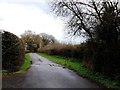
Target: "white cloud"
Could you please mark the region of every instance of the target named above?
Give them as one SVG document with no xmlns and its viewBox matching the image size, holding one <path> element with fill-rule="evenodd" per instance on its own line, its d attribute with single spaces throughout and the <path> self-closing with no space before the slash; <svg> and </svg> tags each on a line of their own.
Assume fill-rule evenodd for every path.
<svg viewBox="0 0 120 90">
<path fill-rule="evenodd" d="M 26 30 L 31 30 L 37 33 L 37 34 L 42 33 L 46 33 L 52 35 L 61 42 L 68 42 L 75 43 L 79 43 L 80 40 L 83 41 L 83 39 L 76 39 L 66 38 L 66 36 L 64 34 L 64 25 L 63 21 L 59 18 L 56 18 L 50 13 L 49 8 L 46 3 L 50 0 L 0 0 L 0 29 L 3 29 L 11 32 L 19 36 L 20 35 Z"/>
<path fill-rule="evenodd" d="M 23 2 L 21 3 L 26 2 L 33 2 L 42 3 L 50 1 L 48 0 L 0 0 L 0 2 L 9 2 L 16 3 L 14 2 L 18 3 Z"/>
<path fill-rule="evenodd" d="M 63 22 L 58 18 L 59 19 L 55 19 L 53 16 L 45 14 L 43 10 L 37 7 L 31 5 L 27 5 L 15 3 L 8 3 L 2 2 L 4 3 L 0 3 L 0 29 L 3 29 L 11 32 L 17 35 L 23 34 L 22 33 L 26 30 L 30 30 L 34 31 L 38 34 L 44 32 L 50 34 L 51 34 L 56 37 L 56 38 L 60 40 L 62 37 L 63 33 L 62 29 L 63 31 Z"/>
</svg>

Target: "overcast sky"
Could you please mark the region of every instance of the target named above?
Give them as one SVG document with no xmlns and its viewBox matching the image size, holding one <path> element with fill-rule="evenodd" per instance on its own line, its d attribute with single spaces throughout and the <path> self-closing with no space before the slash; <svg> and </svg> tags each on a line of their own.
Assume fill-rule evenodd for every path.
<svg viewBox="0 0 120 90">
<path fill-rule="evenodd" d="M 26 30 L 30 30 L 36 32 L 37 34 L 42 33 L 46 33 L 54 36 L 57 40 L 67 42 L 65 41 L 72 42 L 70 41 L 75 42 L 81 41 L 78 39 L 76 39 L 76 41 L 72 39 L 66 39 L 64 33 L 65 28 L 64 27 L 64 22 L 59 18 L 54 17 L 54 15 L 50 12 L 50 8 L 48 4 L 48 0 L 0 0 L 0 29 L 5 29 L 3 30 L 9 31 L 19 36 Z"/>
</svg>

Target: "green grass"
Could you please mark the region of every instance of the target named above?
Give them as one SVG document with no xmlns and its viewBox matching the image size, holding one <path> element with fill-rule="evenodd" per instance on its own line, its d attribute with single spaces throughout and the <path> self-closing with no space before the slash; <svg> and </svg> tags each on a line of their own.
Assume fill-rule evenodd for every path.
<svg viewBox="0 0 120 90">
<path fill-rule="evenodd" d="M 30 61 L 30 56 L 28 52 L 26 55 L 25 53 L 25 57 L 24 62 L 20 68 L 20 71 L 25 71 L 29 68 L 31 64 Z"/>
<path fill-rule="evenodd" d="M 52 54 L 52 56 L 45 54 L 41 53 L 37 53 L 40 55 L 44 57 L 49 59 L 50 60 L 54 62 L 62 65 L 74 71 L 83 77 L 85 77 L 92 80 L 97 82 L 103 85 L 108 88 L 114 88 L 119 90 L 120 89 L 120 85 L 119 81 L 112 79 L 110 77 L 103 75 L 99 73 L 96 73 L 84 67 L 81 62 L 75 62 L 75 60 L 71 59 L 64 58 L 57 56 L 53 56 Z"/>
</svg>

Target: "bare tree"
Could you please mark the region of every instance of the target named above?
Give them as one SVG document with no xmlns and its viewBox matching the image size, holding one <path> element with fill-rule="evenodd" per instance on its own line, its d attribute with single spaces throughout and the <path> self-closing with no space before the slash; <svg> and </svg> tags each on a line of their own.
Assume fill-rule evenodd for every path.
<svg viewBox="0 0 120 90">
<path fill-rule="evenodd" d="M 45 33 L 41 33 L 40 36 L 41 37 L 44 44 L 44 46 L 48 44 L 57 42 L 57 40 L 55 39 L 56 38 L 51 35 Z"/>
<path fill-rule="evenodd" d="M 59 16 L 67 17 L 68 21 L 67 24 L 68 29 L 66 30 L 68 30 L 68 34 L 73 35 L 82 35 L 80 34 L 84 33 L 93 41 L 94 38 L 96 34 L 96 27 L 100 25 L 104 26 L 105 20 L 104 21 L 103 16 L 106 11 L 106 8 L 113 8 L 115 9 L 111 12 L 115 12 L 115 17 L 116 17 L 118 18 L 110 17 L 115 19 L 117 24 L 115 27 L 118 29 L 116 29 L 119 33 L 120 31 L 120 20 L 119 22 L 120 14 L 120 10 L 118 6 L 119 0 L 117 1 L 103 0 L 99 0 L 93 1 L 95 0 L 89 0 L 89 2 L 85 1 L 84 2 L 79 0 L 58 0 L 54 2 L 52 2 L 52 5 L 51 5 L 54 12 L 55 13 Z M 108 12 L 107 12 L 108 14 L 112 14 Z M 107 16 L 106 19 L 109 19 Z M 108 23 L 110 22 L 105 22 Z"/>
</svg>

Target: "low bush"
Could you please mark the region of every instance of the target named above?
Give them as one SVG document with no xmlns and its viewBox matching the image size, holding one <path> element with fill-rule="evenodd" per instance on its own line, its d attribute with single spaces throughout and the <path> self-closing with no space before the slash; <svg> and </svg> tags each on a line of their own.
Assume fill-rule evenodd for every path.
<svg viewBox="0 0 120 90">
<path fill-rule="evenodd" d="M 77 58 L 78 59 L 82 57 L 80 51 L 79 53 L 80 49 L 80 46 L 78 45 L 65 45 L 61 44 L 55 45 L 57 44 L 54 44 L 47 46 L 43 48 L 38 49 L 38 53 L 39 52 L 45 53 L 51 55 L 56 55 L 69 58 Z"/>
</svg>

